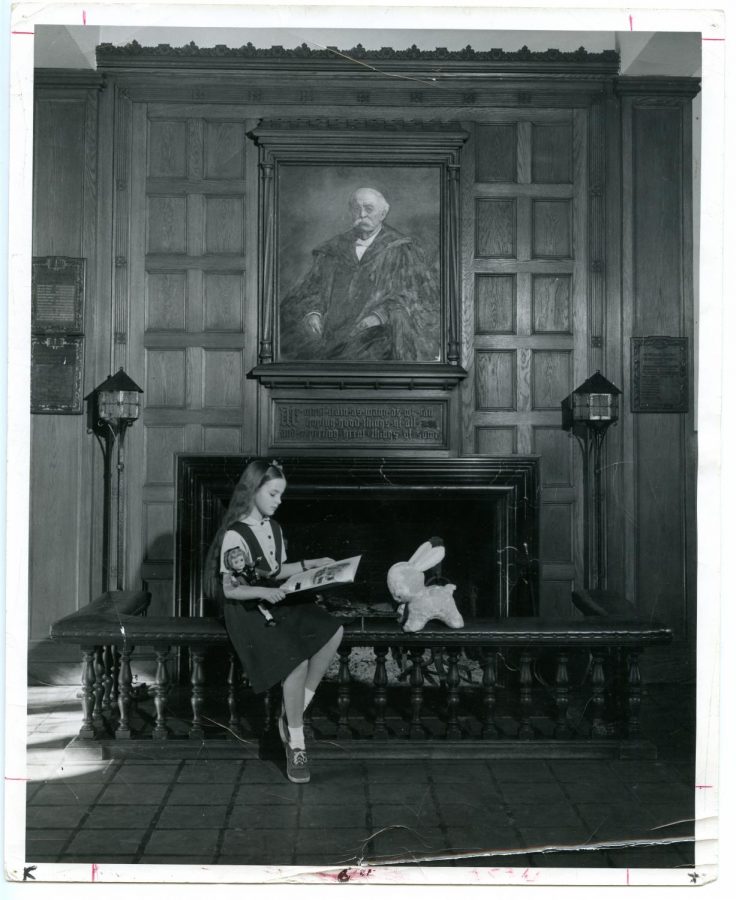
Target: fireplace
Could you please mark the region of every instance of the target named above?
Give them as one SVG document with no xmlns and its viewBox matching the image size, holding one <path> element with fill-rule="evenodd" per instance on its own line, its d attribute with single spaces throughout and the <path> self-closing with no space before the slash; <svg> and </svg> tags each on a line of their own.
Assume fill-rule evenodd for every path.
<svg viewBox="0 0 736 900">
<path fill-rule="evenodd" d="M 443 539 L 447 552 L 439 574 L 456 585 L 456 604 L 466 618 L 502 618 L 537 614 L 538 589 L 538 458 L 517 456 L 480 459 L 345 458 L 302 456 L 281 459 L 288 481 L 288 491 L 277 516 L 286 533 L 290 560 L 326 555 L 337 558 L 363 554 L 356 584 L 344 589 L 346 602 L 390 613 L 390 599 L 386 585 L 386 572 L 393 563 L 408 559 L 421 542 L 435 536 Z M 204 557 L 236 484 L 249 458 L 241 455 L 180 454 L 177 461 L 176 615 L 193 616 L 212 614 L 213 610 L 203 591 L 202 574 Z"/>
</svg>

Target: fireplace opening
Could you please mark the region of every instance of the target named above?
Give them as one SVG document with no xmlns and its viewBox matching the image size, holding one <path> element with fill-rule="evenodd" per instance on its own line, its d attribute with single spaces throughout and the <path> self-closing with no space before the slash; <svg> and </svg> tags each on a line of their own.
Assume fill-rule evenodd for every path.
<svg viewBox="0 0 736 900">
<path fill-rule="evenodd" d="M 441 537 L 446 551 L 444 561 L 428 575 L 439 576 L 456 585 L 455 601 L 463 616 L 496 617 L 502 613 L 504 559 L 500 549 L 499 537 L 504 525 L 507 493 L 494 488 L 374 487 L 368 489 L 338 488 L 324 490 L 297 486 L 290 489 L 277 515 L 288 539 L 288 553 L 291 560 L 328 555 L 338 558 L 363 554 L 355 584 L 335 589 L 348 604 L 352 602 L 380 613 L 392 602 L 386 583 L 387 570 L 396 562 L 407 561 L 419 545 L 433 537 Z"/>
<path fill-rule="evenodd" d="M 392 605 L 385 574 L 393 563 L 407 560 L 421 543 L 435 536 L 443 539 L 447 553 L 440 570 L 441 577 L 457 585 L 454 598 L 464 617 L 484 619 L 537 614 L 538 544 L 537 457 L 449 458 L 347 458 L 304 456 L 282 459 L 289 487 L 277 516 L 287 536 L 290 560 L 328 555 L 337 558 L 363 554 L 357 582 L 348 589 L 337 589 L 362 606 L 378 605 L 388 612 Z M 249 457 L 182 453 L 177 459 L 176 599 L 178 615 L 211 615 L 214 609 L 203 591 L 203 563 L 211 541 Z"/>
</svg>

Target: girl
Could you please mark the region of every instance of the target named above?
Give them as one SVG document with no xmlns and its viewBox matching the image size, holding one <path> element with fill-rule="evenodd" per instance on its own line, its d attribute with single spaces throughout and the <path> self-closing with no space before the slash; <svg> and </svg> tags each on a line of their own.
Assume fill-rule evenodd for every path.
<svg viewBox="0 0 736 900">
<path fill-rule="evenodd" d="M 283 703 L 278 725 L 286 753 L 288 779 L 296 783 L 308 782 L 310 778 L 303 731 L 303 715 L 342 640 L 343 629 L 334 618 L 311 602 L 302 600 L 280 606 L 286 595 L 277 585 L 293 574 L 333 562 L 330 557 L 288 562 L 281 528 L 271 517 L 279 507 L 286 485 L 284 473 L 279 463 L 256 457 L 248 464 L 236 487 L 228 509 L 208 555 L 208 572 L 211 595 L 223 598 L 225 623 L 231 641 L 254 691 L 261 694 L 280 681 L 283 688 Z M 235 547 L 243 552 L 256 575 L 251 584 L 234 583 L 226 563 Z M 264 628 L 258 602 L 269 604 L 276 627 Z"/>
</svg>

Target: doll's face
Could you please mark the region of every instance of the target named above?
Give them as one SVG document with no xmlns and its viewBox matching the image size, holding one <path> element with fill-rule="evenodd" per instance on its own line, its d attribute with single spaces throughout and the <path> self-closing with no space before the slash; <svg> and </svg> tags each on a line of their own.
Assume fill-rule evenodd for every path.
<svg viewBox="0 0 736 900">
<path fill-rule="evenodd" d="M 229 555 L 229 565 L 232 570 L 237 573 L 241 572 L 244 570 L 246 563 L 245 555 L 242 551 L 235 549 Z"/>
</svg>

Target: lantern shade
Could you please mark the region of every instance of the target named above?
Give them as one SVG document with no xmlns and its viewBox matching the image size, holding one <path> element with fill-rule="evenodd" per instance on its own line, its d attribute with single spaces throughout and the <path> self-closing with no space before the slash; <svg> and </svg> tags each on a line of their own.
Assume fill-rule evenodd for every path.
<svg viewBox="0 0 736 900">
<path fill-rule="evenodd" d="M 597 371 L 562 401 L 562 428 L 569 431 L 579 424 L 587 425 L 593 428 L 607 426 L 617 421 L 619 416 L 619 400 L 620 390 Z"/>
<path fill-rule="evenodd" d="M 94 399 L 96 404 L 96 415 L 98 420 L 115 424 L 125 423 L 129 424 L 138 419 L 140 414 L 140 395 L 144 391 L 121 369 L 114 375 L 110 376 L 84 399 Z"/>
</svg>

